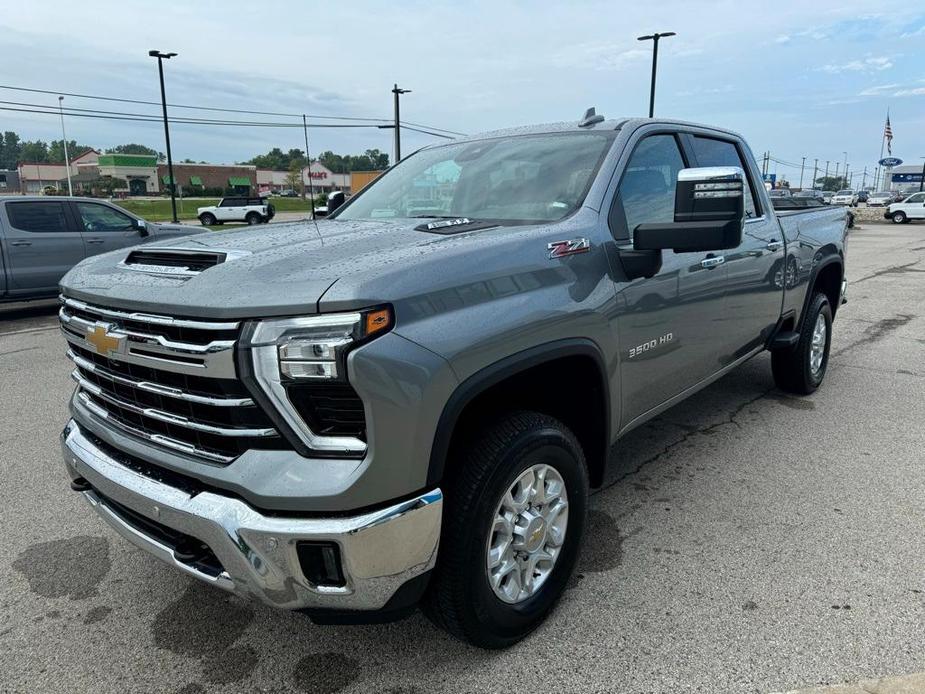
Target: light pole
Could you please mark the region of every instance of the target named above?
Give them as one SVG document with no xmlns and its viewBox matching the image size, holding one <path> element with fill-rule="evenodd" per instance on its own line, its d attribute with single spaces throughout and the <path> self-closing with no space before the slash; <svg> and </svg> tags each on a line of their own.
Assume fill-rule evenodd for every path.
<svg viewBox="0 0 925 694">
<path fill-rule="evenodd" d="M 799 186 L 802 191 L 803 183 L 803 179 L 806 157 L 802 157 L 801 167 L 801 171 L 800 182 Z"/>
<path fill-rule="evenodd" d="M 811 185 L 811 189 L 815 189 L 816 181 L 818 173 L 818 158 L 814 160 L 814 168 L 813 179 Z"/>
<path fill-rule="evenodd" d="M 307 124 L 307 120 L 305 114 L 302 115 L 304 137 L 305 141 L 305 153 L 308 169 L 308 176 L 310 196 L 310 203 L 312 220 L 315 220 L 313 183 L 311 168 L 311 163 L 309 151 L 309 146 Z M 305 196 L 305 185 L 303 179 L 302 188 L 303 200 Z"/>
<path fill-rule="evenodd" d="M 654 108 L 656 80 L 658 49 L 658 44 L 660 39 L 666 37 L 675 36 L 677 32 L 664 32 L 638 37 L 637 40 L 642 41 L 653 40 L 653 49 L 652 68 L 650 94 L 649 113 L 651 119 L 654 115 Z"/>
<path fill-rule="evenodd" d="M 923 187 L 925 187 L 925 161 L 923 161 L 923 165 L 922 172 L 920 181 L 920 185 L 919 192 L 923 191 Z M 924 160 L 925 160 L 925 157 L 920 157 Z"/>
<path fill-rule="evenodd" d="M 828 159 L 826 162 L 825 173 L 824 175 L 825 179 L 828 179 L 829 173 L 829 165 L 830 163 Z M 825 182 L 828 183 L 828 181 Z"/>
<path fill-rule="evenodd" d="M 401 158 L 400 131 L 400 113 L 399 98 L 401 94 L 409 93 L 413 90 L 407 89 L 400 89 L 396 83 L 391 90 L 394 96 L 394 135 L 395 163 L 397 164 Z"/>
<path fill-rule="evenodd" d="M 69 159 L 67 147 L 67 140 L 65 130 L 63 114 L 63 96 L 59 96 L 59 111 L 61 120 L 62 134 L 62 138 L 67 175 L 68 193 L 69 196 L 73 196 L 71 177 L 71 173 L 69 163 Z"/>
<path fill-rule="evenodd" d="M 155 50 L 149 50 L 148 56 L 157 58 L 162 102 L 163 118 L 165 132 L 166 150 L 168 166 L 168 174 L 171 198 L 172 218 L 172 223 L 178 223 L 176 199 L 176 184 L 173 171 L 169 132 L 163 68 L 162 59 L 169 59 L 176 56 L 178 53 L 165 53 Z"/>
</svg>

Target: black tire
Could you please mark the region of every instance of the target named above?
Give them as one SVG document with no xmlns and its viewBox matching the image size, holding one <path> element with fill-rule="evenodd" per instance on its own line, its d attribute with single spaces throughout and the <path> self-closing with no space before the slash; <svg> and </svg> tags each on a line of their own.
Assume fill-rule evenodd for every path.
<svg viewBox="0 0 925 694">
<path fill-rule="evenodd" d="M 772 370 L 776 386 L 784 391 L 796 394 L 807 395 L 815 391 L 822 382 L 826 373 L 831 343 L 832 312 L 827 296 L 821 292 L 816 292 L 813 296 L 802 322 L 799 341 L 793 349 L 772 351 Z M 811 366 L 811 358 L 813 350 L 813 334 L 819 316 L 823 317 L 825 328 L 824 344 L 821 364 L 815 372 Z"/>
<path fill-rule="evenodd" d="M 896 211 L 898 212 L 893 213 L 891 219 L 892 222 L 898 224 L 904 223 L 907 221 L 907 217 L 905 213 L 901 211 Z"/>
<path fill-rule="evenodd" d="M 210 226 L 215 225 L 217 221 L 215 216 L 210 213 L 203 213 L 199 218 L 200 223 L 204 226 Z"/>
<path fill-rule="evenodd" d="M 249 212 L 245 218 L 245 222 L 249 225 L 255 225 L 261 223 L 262 217 L 259 213 L 255 212 Z"/>
<path fill-rule="evenodd" d="M 586 522 L 589 490 L 588 475 L 581 446 L 569 429 L 553 418 L 534 412 L 516 412 L 504 416 L 486 428 L 468 448 L 444 486 L 445 500 L 443 525 L 438 562 L 422 607 L 432 622 L 459 638 L 482 648 L 504 648 L 522 639 L 538 626 L 552 609 L 564 590 L 576 563 Z M 562 477 L 568 498 L 568 521 L 560 553 L 548 576 L 532 596 L 513 604 L 502 601 L 489 585 L 486 548 L 490 539 L 495 512 L 502 497 L 524 471 L 540 462 L 552 466 Z"/>
</svg>

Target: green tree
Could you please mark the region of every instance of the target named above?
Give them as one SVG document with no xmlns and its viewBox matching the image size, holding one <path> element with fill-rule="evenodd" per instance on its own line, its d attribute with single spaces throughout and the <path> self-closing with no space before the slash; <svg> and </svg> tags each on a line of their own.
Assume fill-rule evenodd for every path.
<svg viewBox="0 0 925 694">
<path fill-rule="evenodd" d="M 12 131 L 5 131 L 0 137 L 0 168 L 5 169 L 15 169 L 18 162 L 21 158 L 21 142 L 18 134 Z"/>
<path fill-rule="evenodd" d="M 20 161 L 43 163 L 49 161 L 48 154 L 48 146 L 46 142 L 39 140 L 34 141 L 26 141 L 22 142 L 20 152 Z"/>
<path fill-rule="evenodd" d="M 54 163 L 65 163 L 65 158 L 64 153 L 63 140 L 52 140 L 48 146 L 48 161 Z M 67 149 L 68 157 L 71 159 L 93 148 L 92 146 L 79 144 L 74 140 L 69 140 L 67 144 Z"/>
<path fill-rule="evenodd" d="M 107 153 L 116 154 L 132 154 L 155 155 L 159 154 L 156 150 L 141 144 L 133 143 L 129 143 L 120 145 L 107 149 Z"/>
<path fill-rule="evenodd" d="M 285 178 L 286 184 L 289 189 L 296 190 L 302 190 L 303 196 L 304 198 L 304 185 L 302 179 L 302 166 L 297 162 L 292 161 L 289 166 L 288 172 Z"/>
<path fill-rule="evenodd" d="M 823 176 L 815 179 L 816 189 L 825 190 L 837 191 L 848 187 L 848 183 L 844 177 L 827 176 Z"/>
</svg>

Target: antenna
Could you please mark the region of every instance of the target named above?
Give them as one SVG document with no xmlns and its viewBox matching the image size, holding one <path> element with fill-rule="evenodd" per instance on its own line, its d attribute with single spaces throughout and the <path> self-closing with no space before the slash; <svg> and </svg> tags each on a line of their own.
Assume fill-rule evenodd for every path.
<svg viewBox="0 0 925 694">
<path fill-rule="evenodd" d="M 589 127 L 602 122 L 605 120 L 605 116 L 596 114 L 596 110 L 595 107 L 589 107 L 586 111 L 583 117 L 577 126 L 582 127 Z"/>
</svg>

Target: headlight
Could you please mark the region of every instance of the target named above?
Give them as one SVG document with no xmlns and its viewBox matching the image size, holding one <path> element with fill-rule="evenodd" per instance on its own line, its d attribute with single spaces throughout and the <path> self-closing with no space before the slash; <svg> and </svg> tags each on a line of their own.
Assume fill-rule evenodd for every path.
<svg viewBox="0 0 925 694">
<path fill-rule="evenodd" d="M 366 442 L 361 438 L 365 429 L 361 402 L 347 381 L 346 356 L 351 348 L 388 331 L 394 325 L 391 309 L 381 307 L 365 311 L 267 320 L 254 323 L 244 336 L 243 345 L 250 353 L 248 369 L 269 403 L 303 444 L 312 452 L 360 454 L 366 451 Z M 360 427 L 333 426 L 320 415 L 313 404 L 313 397 L 345 403 L 352 400 L 348 414 L 356 419 L 359 407 Z"/>
</svg>

